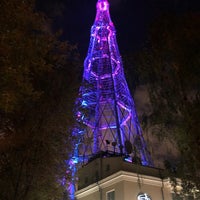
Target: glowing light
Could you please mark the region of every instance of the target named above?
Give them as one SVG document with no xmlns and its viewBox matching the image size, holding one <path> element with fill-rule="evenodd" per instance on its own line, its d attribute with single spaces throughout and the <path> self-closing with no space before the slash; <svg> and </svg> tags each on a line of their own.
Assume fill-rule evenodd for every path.
<svg viewBox="0 0 200 200">
<path fill-rule="evenodd" d="M 151 200 L 151 198 L 148 194 L 144 193 L 140 194 L 139 194 L 137 198 L 139 200 Z"/>
<path fill-rule="evenodd" d="M 126 160 L 124 161 L 131 163 L 132 163 L 132 158 L 128 157 L 127 157 L 123 159 Z"/>
<path fill-rule="evenodd" d="M 87 106 L 88 105 L 86 101 L 84 99 L 82 102 L 82 106 Z"/>
<path fill-rule="evenodd" d="M 101 11 L 105 11 L 109 9 L 109 2 L 108 4 L 107 0 L 99 0 L 97 4 L 97 9 Z"/>
</svg>

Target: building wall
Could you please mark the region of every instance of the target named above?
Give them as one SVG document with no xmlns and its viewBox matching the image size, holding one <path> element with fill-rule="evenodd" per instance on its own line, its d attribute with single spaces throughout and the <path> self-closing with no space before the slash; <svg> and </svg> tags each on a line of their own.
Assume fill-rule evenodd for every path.
<svg viewBox="0 0 200 200">
<path fill-rule="evenodd" d="M 162 180 L 156 177 L 148 176 L 134 173 L 130 172 L 120 171 L 102 180 L 97 183 L 92 184 L 87 187 L 77 191 L 76 196 L 77 200 L 107 200 L 106 197 L 106 193 L 113 190 L 115 191 L 115 200 L 137 200 L 137 195 L 141 192 L 149 194 L 152 198 L 152 200 L 172 200 L 171 190 L 170 189 L 168 180 L 166 178 L 162 183 Z M 163 194 L 162 192 L 163 189 Z"/>
<path fill-rule="evenodd" d="M 152 199 L 153 200 L 170 200 L 172 199 L 171 194 L 171 192 L 169 188 L 162 188 L 162 183 L 161 181 L 159 185 L 149 185 L 141 183 L 140 184 L 128 181 L 125 181 L 124 184 L 124 189 L 125 187 L 124 194 L 124 199 L 122 200 L 128 200 L 132 199 L 133 200 L 137 200 L 137 197 L 139 193 L 147 193 Z"/>
</svg>

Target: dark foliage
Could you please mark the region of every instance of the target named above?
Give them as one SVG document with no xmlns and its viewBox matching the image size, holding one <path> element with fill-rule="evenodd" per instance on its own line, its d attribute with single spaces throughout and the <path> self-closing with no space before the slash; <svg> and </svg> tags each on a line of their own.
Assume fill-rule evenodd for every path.
<svg viewBox="0 0 200 200">
<path fill-rule="evenodd" d="M 200 159 L 199 155 L 200 149 L 200 121 L 199 117 L 200 113 L 200 39 L 200 17 L 198 13 L 186 13 L 188 14 L 171 15 L 165 15 L 159 18 L 152 26 L 149 40 L 144 49 L 133 58 L 131 55 L 128 60 L 136 66 L 138 66 L 137 73 L 140 74 L 140 83 L 145 84 L 148 89 L 153 112 L 147 114 L 145 118 L 152 126 L 156 127 L 155 132 L 161 139 L 166 137 L 175 142 L 180 153 L 180 158 L 175 163 L 171 163 L 168 167 L 175 177 L 181 177 L 183 181 L 183 185 L 187 193 L 192 191 L 194 185 L 199 188 L 200 176 Z"/>
<path fill-rule="evenodd" d="M 79 58 L 75 47 L 66 42 L 61 42 L 57 39 L 59 35 L 52 33 L 50 22 L 44 14 L 36 12 L 34 6 L 34 2 L 27 0 L 23 1 L 19 0 L 2 0 L 0 3 L 1 14 L 0 12 L 0 178 L 0 199 L 8 200 L 57 199 L 62 196 L 65 189 L 59 182 L 65 176 L 66 168 L 65 160 L 67 159 L 68 153 L 72 147 L 68 141 L 70 140 L 70 126 L 72 123 L 72 107 L 77 90 Z"/>
</svg>

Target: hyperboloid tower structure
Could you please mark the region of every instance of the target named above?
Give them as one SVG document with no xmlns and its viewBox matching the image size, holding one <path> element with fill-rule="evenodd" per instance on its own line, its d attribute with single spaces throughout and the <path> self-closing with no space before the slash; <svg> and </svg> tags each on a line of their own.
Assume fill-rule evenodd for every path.
<svg viewBox="0 0 200 200">
<path fill-rule="evenodd" d="M 84 71 L 82 85 L 80 89 L 80 97 L 76 103 L 76 109 L 75 113 L 77 121 L 83 125 L 78 128 L 82 137 L 79 147 L 79 160 L 84 163 L 103 153 L 109 153 L 128 157 L 133 151 L 140 160 L 142 165 L 152 166 L 151 159 L 141 132 L 133 100 L 130 94 L 124 74 L 123 67 L 116 39 L 115 28 L 111 20 L 109 12 L 109 4 L 107 0 L 99 0 L 97 3 L 97 11 L 96 18 L 91 30 L 91 35 L 88 53 L 84 63 Z"/>
<path fill-rule="evenodd" d="M 153 166 L 152 161 L 144 140 L 138 120 L 137 114 L 135 108 L 134 102 L 131 96 L 124 74 L 122 62 L 118 48 L 115 28 L 111 20 L 109 12 L 109 2 L 106 0 L 98 0 L 96 5 L 97 11 L 95 20 L 91 30 L 91 37 L 87 56 L 84 63 L 84 70 L 82 84 L 79 91 L 79 97 L 76 102 L 75 111 L 76 125 L 72 134 L 76 137 L 74 144 L 75 151 L 71 162 L 74 177 L 78 165 L 84 166 L 79 170 L 78 177 L 79 178 L 78 189 L 79 190 L 97 181 L 97 183 L 117 171 L 112 169 L 112 164 L 115 163 L 115 166 L 119 166 L 118 159 L 130 162 L 132 167 L 134 164 L 141 166 Z M 142 194 L 145 200 L 149 199 L 146 194 Z M 114 200 L 113 197 L 108 197 L 107 200 Z M 106 174 L 103 172 L 105 167 L 108 173 Z M 86 200 L 91 198 L 87 197 Z M 95 199 L 93 196 L 91 199 Z M 87 175 L 87 173 L 92 173 Z M 124 200 L 124 198 L 119 199 Z"/>
</svg>

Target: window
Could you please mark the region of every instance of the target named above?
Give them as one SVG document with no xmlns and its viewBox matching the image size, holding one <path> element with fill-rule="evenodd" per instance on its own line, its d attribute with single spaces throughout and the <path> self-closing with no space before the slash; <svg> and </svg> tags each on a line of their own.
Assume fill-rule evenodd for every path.
<svg viewBox="0 0 200 200">
<path fill-rule="evenodd" d="M 107 192 L 106 196 L 107 196 L 106 200 L 115 200 L 115 191 L 114 190 L 112 191 Z"/>
<path fill-rule="evenodd" d="M 137 196 L 137 200 L 152 200 L 150 196 L 148 194 L 144 193 L 141 193 Z"/>
</svg>

